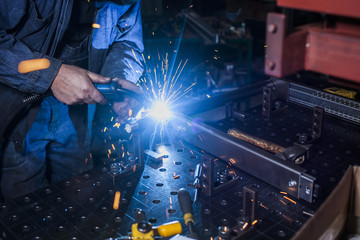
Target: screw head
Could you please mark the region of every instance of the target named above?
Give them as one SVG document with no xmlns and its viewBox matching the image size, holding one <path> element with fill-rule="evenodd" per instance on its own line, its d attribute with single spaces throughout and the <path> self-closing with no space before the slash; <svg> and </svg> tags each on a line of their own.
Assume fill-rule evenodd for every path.
<svg viewBox="0 0 360 240">
<path fill-rule="evenodd" d="M 144 221 L 137 224 L 139 225 L 137 226 L 138 230 L 139 231 L 143 233 L 147 233 L 151 231 L 152 227 L 153 226 L 149 223 Z"/>
<path fill-rule="evenodd" d="M 276 33 L 277 29 L 277 25 L 275 24 L 269 24 L 267 27 L 268 32 L 271 33 Z"/>
<path fill-rule="evenodd" d="M 298 183 L 294 180 L 290 180 L 288 184 L 289 187 L 295 187 L 297 184 Z"/>
<path fill-rule="evenodd" d="M 276 66 L 276 63 L 274 61 L 268 60 L 267 62 L 267 66 L 268 66 L 270 70 L 274 70 Z"/>
</svg>

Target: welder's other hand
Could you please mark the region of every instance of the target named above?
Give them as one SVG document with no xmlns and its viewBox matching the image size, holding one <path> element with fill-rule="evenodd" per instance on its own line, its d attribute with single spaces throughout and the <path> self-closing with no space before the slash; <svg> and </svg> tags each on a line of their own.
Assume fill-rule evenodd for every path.
<svg viewBox="0 0 360 240">
<path fill-rule="evenodd" d="M 141 88 L 137 86 L 137 85 L 130 81 L 122 79 L 117 78 L 113 78 L 112 81 L 116 81 L 123 89 L 128 90 L 129 90 L 136 93 L 141 94 L 142 92 Z"/>
<path fill-rule="evenodd" d="M 128 96 L 124 96 L 124 100 L 120 102 L 114 102 L 112 106 L 113 110 L 117 113 L 118 117 L 116 118 L 116 122 L 123 123 L 130 117 L 135 116 L 140 109 L 140 103 L 135 99 Z M 126 89 L 135 92 L 139 94 L 142 94 L 142 90 L 132 82 L 126 80 L 115 78 L 113 80 L 117 81 L 120 84 L 123 89 Z"/>
<path fill-rule="evenodd" d="M 64 103 L 69 105 L 86 103 L 89 104 L 94 104 L 96 103 L 105 104 L 107 101 L 94 85 L 94 83 L 102 83 L 104 84 L 109 82 L 111 78 L 106 78 L 102 76 L 88 71 L 82 68 L 77 67 L 72 65 L 62 64 L 57 75 L 54 80 L 51 86 L 52 91 L 54 96 L 60 101 Z"/>
<path fill-rule="evenodd" d="M 130 97 L 124 97 L 124 100 L 121 102 L 114 102 L 112 105 L 113 110 L 117 113 L 118 116 L 115 121 L 120 123 L 123 124 L 126 120 L 135 115 L 135 114 L 139 111 L 135 109 L 139 109 L 139 103 L 134 99 Z"/>
</svg>

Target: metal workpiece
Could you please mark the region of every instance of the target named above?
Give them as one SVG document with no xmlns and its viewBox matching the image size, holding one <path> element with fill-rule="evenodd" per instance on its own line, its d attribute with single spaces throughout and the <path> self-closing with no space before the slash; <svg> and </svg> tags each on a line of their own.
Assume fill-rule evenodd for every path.
<svg viewBox="0 0 360 240">
<path fill-rule="evenodd" d="M 325 113 L 354 123 L 360 125 L 360 103 L 357 101 L 336 95 L 304 86 L 294 83 L 289 83 L 289 102 L 290 102 L 312 108 L 317 107 L 324 109 Z"/>
<path fill-rule="evenodd" d="M 241 131 L 237 129 L 232 128 L 228 130 L 228 134 L 243 141 L 247 142 L 253 145 L 261 148 L 265 150 L 276 154 L 277 153 L 283 152 L 285 149 L 284 147 L 257 137 L 252 136 Z"/>
<path fill-rule="evenodd" d="M 198 121 L 183 116 L 177 119 L 174 130 L 178 132 L 180 138 L 181 138 L 198 148 L 229 163 L 233 166 L 237 167 L 242 170 L 294 196 L 312 202 L 313 200 L 313 182 L 301 182 L 306 184 L 301 186 L 300 181 L 306 169 L 283 160 L 265 151 L 245 142 L 241 142 L 236 138 Z M 305 196 L 299 192 L 302 188 L 312 190 Z M 295 181 L 298 183 L 296 187 L 290 187 L 288 184 L 289 181 Z"/>
</svg>

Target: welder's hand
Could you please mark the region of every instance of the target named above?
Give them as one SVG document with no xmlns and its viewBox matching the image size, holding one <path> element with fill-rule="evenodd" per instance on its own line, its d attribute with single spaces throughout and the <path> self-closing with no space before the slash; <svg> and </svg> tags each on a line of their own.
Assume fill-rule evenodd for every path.
<svg viewBox="0 0 360 240">
<path fill-rule="evenodd" d="M 107 101 L 94 85 L 93 83 L 102 83 L 104 84 L 110 82 L 110 78 L 106 78 L 102 76 L 88 71 L 82 68 L 77 67 L 72 65 L 62 64 L 57 75 L 54 80 L 51 86 L 52 91 L 54 96 L 60 101 L 64 103 L 69 105 L 86 103 L 89 104 L 94 104 L 96 103 L 105 104 Z"/>
<path fill-rule="evenodd" d="M 139 102 L 135 99 L 125 95 L 123 101 L 119 102 L 114 102 L 112 106 L 113 110 L 118 114 L 118 117 L 116 118 L 116 122 L 123 123 L 130 117 L 136 115 L 140 108 Z M 133 83 L 129 81 L 117 78 L 112 79 L 116 81 L 121 85 L 122 89 L 126 89 L 137 93 L 142 94 L 142 92 L 140 88 Z"/>
</svg>

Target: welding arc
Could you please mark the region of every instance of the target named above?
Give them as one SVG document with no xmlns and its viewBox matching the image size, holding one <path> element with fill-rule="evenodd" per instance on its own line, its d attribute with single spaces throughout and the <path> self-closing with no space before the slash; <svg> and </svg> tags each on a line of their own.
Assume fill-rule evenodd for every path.
<svg viewBox="0 0 360 240">
<path fill-rule="evenodd" d="M 237 129 L 232 128 L 228 130 L 228 134 L 236 138 L 246 142 L 263 149 L 270 152 L 277 154 L 285 151 L 285 147 L 276 144 L 266 140 L 256 137 L 253 136 L 243 132 Z"/>
</svg>

